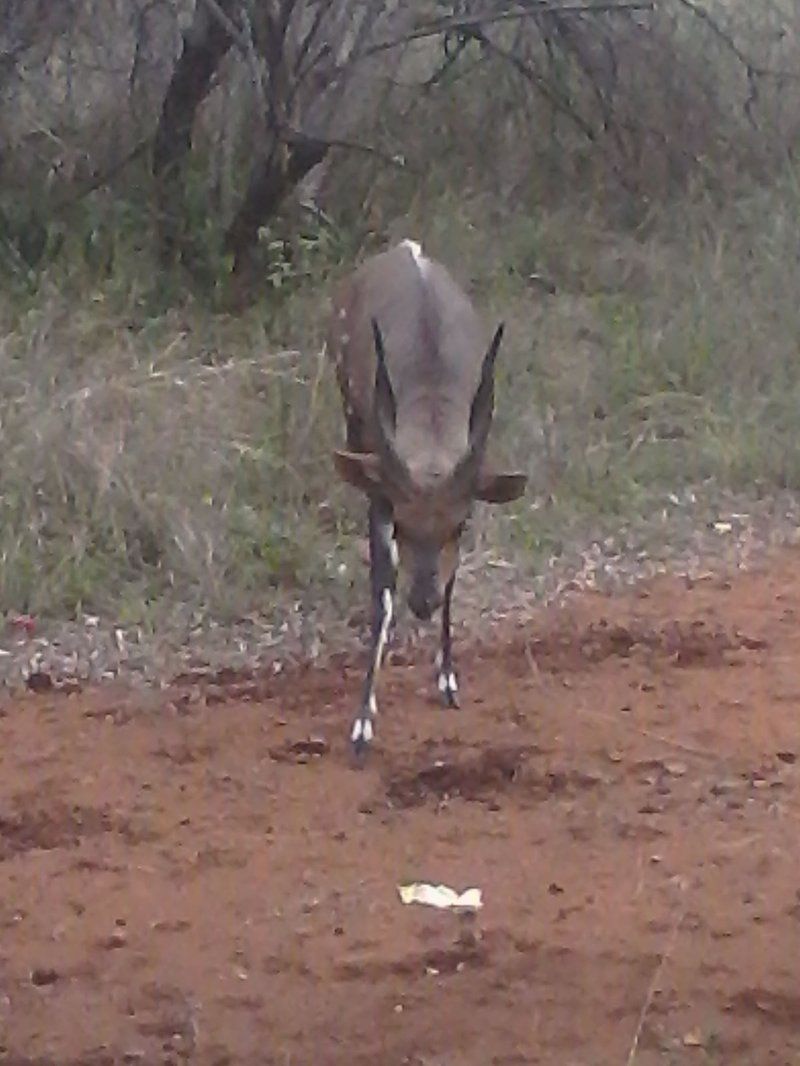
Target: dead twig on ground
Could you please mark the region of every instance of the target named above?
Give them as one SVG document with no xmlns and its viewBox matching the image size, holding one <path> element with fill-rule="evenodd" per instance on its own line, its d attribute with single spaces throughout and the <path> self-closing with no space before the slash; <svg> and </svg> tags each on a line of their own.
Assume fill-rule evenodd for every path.
<svg viewBox="0 0 800 1066">
<path fill-rule="evenodd" d="M 680 931 L 686 916 L 686 907 L 683 905 L 670 931 L 665 948 L 659 956 L 657 964 L 650 981 L 638 1019 L 631 1046 L 626 1061 L 626 1066 L 633 1066 L 638 1052 L 639 1045 L 645 1024 L 662 974 L 666 965 L 670 960 L 674 951 Z M 681 891 L 686 891 L 684 886 Z"/>
</svg>

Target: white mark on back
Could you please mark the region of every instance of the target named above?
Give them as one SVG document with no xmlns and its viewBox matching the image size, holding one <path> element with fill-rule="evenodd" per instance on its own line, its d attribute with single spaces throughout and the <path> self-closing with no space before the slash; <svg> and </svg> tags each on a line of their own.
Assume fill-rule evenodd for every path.
<svg viewBox="0 0 800 1066">
<path fill-rule="evenodd" d="M 410 252 L 418 268 L 423 275 L 427 272 L 428 260 L 424 255 L 421 245 L 417 242 L 406 238 L 402 243 Z"/>
</svg>

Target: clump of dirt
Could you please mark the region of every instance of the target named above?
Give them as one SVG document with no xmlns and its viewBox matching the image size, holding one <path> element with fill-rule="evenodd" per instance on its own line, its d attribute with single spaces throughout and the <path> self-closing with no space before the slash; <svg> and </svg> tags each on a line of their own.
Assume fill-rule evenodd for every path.
<svg viewBox="0 0 800 1066">
<path fill-rule="evenodd" d="M 800 1061 L 797 938 L 800 904 L 796 855 L 786 844 L 800 796 L 800 755 L 797 744 L 800 572 L 796 550 L 765 572 L 736 574 L 730 583 L 666 579 L 616 597 L 593 593 L 525 622 L 484 619 L 481 639 L 460 640 L 459 665 L 467 698 L 458 714 L 430 707 L 430 672 L 387 663 L 381 691 L 387 707 L 375 752 L 360 773 L 351 769 L 346 735 L 363 673 L 364 652 L 326 668 L 196 677 L 159 691 L 90 685 L 74 695 L 25 693 L 3 702 L 0 728 L 0 1062 L 8 1066 L 103 1066 L 122 1063 L 259 1066 L 320 1061 L 328 1066 L 604 1063 L 635 1063 L 722 1061 L 728 1066 Z M 419 879 L 482 891 L 483 908 L 473 916 L 401 904 L 397 886 Z"/>
<path fill-rule="evenodd" d="M 301 764 L 306 763 L 313 759 L 318 759 L 329 753 L 329 745 L 324 738 L 312 736 L 308 738 L 294 741 L 288 740 L 269 749 L 270 758 L 276 762 L 294 763 Z"/>
<path fill-rule="evenodd" d="M 543 799 L 576 788 L 590 787 L 599 783 L 599 778 L 593 775 L 549 769 L 539 770 L 530 763 L 531 757 L 541 752 L 534 746 L 509 746 L 505 747 L 487 747 L 467 754 L 429 759 L 390 774 L 385 779 L 385 797 L 392 807 L 403 809 L 424 805 L 430 799 L 441 802 L 457 798 L 472 802 L 491 803 L 504 793 L 515 788 L 527 796 Z"/>
<path fill-rule="evenodd" d="M 4 1066 L 116 1066 L 119 1060 L 115 1056 L 105 1052 L 90 1052 L 77 1058 L 66 1059 L 62 1058 L 55 1059 L 48 1056 L 43 1057 L 37 1056 L 32 1057 L 13 1055 L 9 1057 L 2 1053 L 2 1047 L 0 1047 L 1 1060 Z M 125 1057 L 123 1061 L 133 1063 L 137 1062 L 136 1058 Z"/>
<path fill-rule="evenodd" d="M 76 805 L 70 806 L 56 802 L 49 806 L 42 806 L 40 801 L 31 802 L 24 798 L 17 802 L 10 811 L 0 812 L 0 863 L 14 856 L 36 850 L 47 850 L 77 847 L 82 839 L 109 833 L 119 834 L 131 844 L 141 837 L 126 819 L 121 819 L 104 809 L 89 808 Z"/>
<path fill-rule="evenodd" d="M 454 943 L 448 946 L 434 947 L 388 962 L 384 960 L 347 961 L 337 966 L 337 976 L 344 980 L 383 979 L 390 975 L 408 977 L 423 975 L 450 975 L 462 972 L 468 966 L 473 969 L 490 964 L 491 955 L 488 945 L 482 941 L 478 940 L 473 943 Z"/>
<path fill-rule="evenodd" d="M 741 991 L 731 998 L 727 1009 L 740 1014 L 751 1014 L 760 1015 L 767 1018 L 774 1024 L 789 1027 L 795 1031 L 800 1023 L 800 996 L 761 988 L 750 988 Z"/>
<path fill-rule="evenodd" d="M 599 664 L 610 658 L 628 658 L 639 649 L 667 657 L 677 666 L 684 667 L 695 665 L 718 666 L 726 662 L 726 657 L 742 650 L 763 650 L 767 642 L 750 637 L 736 630 L 731 632 L 700 619 L 684 622 L 674 620 L 658 626 L 636 621 L 622 624 L 600 619 L 577 631 L 566 627 L 528 642 L 528 649 L 539 667 L 558 670 Z"/>
<path fill-rule="evenodd" d="M 458 797 L 473 801 L 484 801 L 507 789 L 513 785 L 532 749 L 522 747 L 487 748 L 457 759 L 439 758 L 389 774 L 385 784 L 386 797 L 392 807 L 407 808 L 422 805 L 430 797 L 440 800 Z"/>
</svg>

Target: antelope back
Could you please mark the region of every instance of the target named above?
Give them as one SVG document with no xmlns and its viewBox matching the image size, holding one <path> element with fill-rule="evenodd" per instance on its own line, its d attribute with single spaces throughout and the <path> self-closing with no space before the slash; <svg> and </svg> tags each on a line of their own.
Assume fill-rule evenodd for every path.
<svg viewBox="0 0 800 1066">
<path fill-rule="evenodd" d="M 364 491 L 389 498 L 394 506 L 397 524 L 411 540 L 414 536 L 440 546 L 456 536 L 475 497 L 494 502 L 507 502 L 524 492 L 525 477 L 490 473 L 484 467 L 484 455 L 494 407 L 494 365 L 502 334 L 501 325 L 487 348 L 487 334 L 468 298 L 442 265 L 426 257 L 415 242 L 406 241 L 364 263 L 336 292 L 328 338 L 328 350 L 335 365 L 344 405 L 349 453 L 336 452 L 338 473 Z"/>
<path fill-rule="evenodd" d="M 456 463 L 467 447 L 470 409 L 479 379 L 488 337 L 469 300 L 443 266 L 423 256 L 418 244 L 404 242 L 366 261 L 335 293 L 327 346 L 336 368 L 348 423 L 348 445 L 356 451 L 375 452 L 379 445 L 374 416 L 376 354 L 372 323 L 375 319 L 381 332 L 396 410 L 395 443 L 398 454 L 418 476 L 442 474 Z"/>
</svg>

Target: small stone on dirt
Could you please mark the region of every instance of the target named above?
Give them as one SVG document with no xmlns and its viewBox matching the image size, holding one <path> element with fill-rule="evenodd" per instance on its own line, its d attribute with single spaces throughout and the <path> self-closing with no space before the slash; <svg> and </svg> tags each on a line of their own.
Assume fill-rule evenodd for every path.
<svg viewBox="0 0 800 1066">
<path fill-rule="evenodd" d="M 692 1030 L 684 1035 L 682 1042 L 685 1047 L 693 1047 L 700 1048 L 704 1047 L 705 1042 L 702 1036 L 698 1030 Z"/>
<path fill-rule="evenodd" d="M 283 762 L 289 762 L 293 761 L 299 764 L 303 764 L 309 762 L 311 758 L 319 758 L 328 753 L 329 745 L 324 738 L 314 736 L 304 739 L 279 745 L 270 749 L 269 754 L 274 761 Z"/>
<path fill-rule="evenodd" d="M 53 680 L 50 674 L 41 671 L 31 672 L 27 679 L 27 686 L 32 692 L 39 693 L 50 691 L 54 686 Z"/>
<path fill-rule="evenodd" d="M 711 793 L 716 796 L 721 796 L 736 790 L 739 783 L 736 779 L 724 779 L 712 785 L 710 789 Z"/>
<path fill-rule="evenodd" d="M 676 761 L 664 762 L 664 769 L 670 776 L 677 777 L 684 776 L 688 771 L 688 767 L 685 763 Z"/>
</svg>

